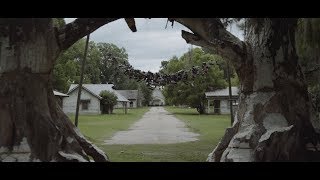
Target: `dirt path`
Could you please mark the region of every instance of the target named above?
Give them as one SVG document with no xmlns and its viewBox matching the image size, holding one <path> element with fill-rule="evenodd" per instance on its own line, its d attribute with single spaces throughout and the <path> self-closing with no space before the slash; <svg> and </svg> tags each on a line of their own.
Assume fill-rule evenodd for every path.
<svg viewBox="0 0 320 180">
<path fill-rule="evenodd" d="M 184 122 L 176 118 L 162 107 L 152 107 L 140 120 L 135 123 L 126 131 L 120 131 L 115 134 L 112 138 L 105 141 L 106 144 L 167 144 L 194 141 L 198 140 L 196 137 L 199 135 L 189 131 L 186 127 Z"/>
</svg>

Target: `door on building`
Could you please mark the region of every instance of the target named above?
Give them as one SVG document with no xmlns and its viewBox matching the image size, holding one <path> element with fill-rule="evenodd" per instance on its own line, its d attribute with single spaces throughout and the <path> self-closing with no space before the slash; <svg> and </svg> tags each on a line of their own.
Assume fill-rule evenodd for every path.
<svg viewBox="0 0 320 180">
<path fill-rule="evenodd" d="M 214 113 L 216 114 L 220 114 L 220 100 L 214 100 Z"/>
</svg>

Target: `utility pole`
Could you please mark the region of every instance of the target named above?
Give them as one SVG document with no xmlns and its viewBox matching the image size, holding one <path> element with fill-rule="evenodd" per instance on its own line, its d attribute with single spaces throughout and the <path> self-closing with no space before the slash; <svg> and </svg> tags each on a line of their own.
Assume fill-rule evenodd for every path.
<svg viewBox="0 0 320 180">
<path fill-rule="evenodd" d="M 192 44 L 190 44 L 189 53 L 188 52 L 189 55 L 188 68 L 191 68 L 192 66 L 192 58 L 193 52 L 192 54 L 193 48 Z"/>
<path fill-rule="evenodd" d="M 230 109 L 231 121 L 231 125 L 232 127 L 234 120 L 233 111 L 233 107 L 232 92 L 231 84 L 230 71 L 230 65 L 228 59 L 227 62 L 227 74 L 228 78 L 229 92 L 229 97 Z M 232 32 L 232 28 L 231 30 L 232 25 L 230 23 L 229 27 L 230 25 L 230 33 Z"/>
<path fill-rule="evenodd" d="M 231 122 L 231 126 L 232 126 L 234 121 L 233 112 L 233 107 L 232 92 L 231 85 L 230 70 L 229 62 L 227 59 L 227 74 L 228 78 L 229 90 L 229 100 L 230 106 Z"/>
<path fill-rule="evenodd" d="M 82 61 L 81 68 L 80 80 L 78 88 L 78 93 L 77 102 L 75 118 L 75 126 L 78 127 L 78 119 L 79 109 L 81 94 L 83 79 L 84 70 L 86 58 L 87 56 L 88 46 L 90 35 L 91 34 L 88 34 L 86 40 L 84 56 Z"/>
</svg>

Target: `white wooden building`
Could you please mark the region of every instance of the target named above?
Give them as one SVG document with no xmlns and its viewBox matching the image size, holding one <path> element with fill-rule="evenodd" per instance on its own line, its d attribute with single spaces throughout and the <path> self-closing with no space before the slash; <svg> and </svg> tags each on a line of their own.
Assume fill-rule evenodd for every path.
<svg viewBox="0 0 320 180">
<path fill-rule="evenodd" d="M 80 114 L 101 114 L 100 101 L 103 98 L 98 95 L 103 91 L 106 90 L 115 93 L 118 99 L 118 103 L 122 104 L 126 104 L 130 101 L 127 99 L 118 92 L 112 88 L 115 85 L 111 84 L 83 84 L 81 92 L 81 95 L 79 111 Z M 76 105 L 78 93 L 78 84 L 71 84 L 71 85 L 67 94 L 70 97 L 65 97 L 63 101 L 63 110 L 66 114 L 67 113 L 75 114 L 76 110 Z"/>
<path fill-rule="evenodd" d="M 209 114 L 230 114 L 229 92 L 229 88 L 224 88 L 226 89 L 222 89 L 214 91 L 209 92 L 205 92 L 205 94 L 207 101 L 207 105 L 206 112 Z M 231 87 L 232 93 L 233 109 L 234 111 L 237 107 L 238 103 L 239 91 L 238 87 Z"/>
<path fill-rule="evenodd" d="M 162 93 L 162 89 L 159 87 L 158 87 L 154 89 L 152 93 L 152 99 L 149 103 L 149 105 L 154 106 L 164 106 L 165 104 L 165 98 L 163 94 Z"/>
<path fill-rule="evenodd" d="M 128 104 L 128 108 L 136 108 L 140 106 L 139 94 L 138 90 L 115 90 L 127 99 L 129 100 Z M 123 104 L 121 103 L 117 105 L 117 108 L 119 108 L 123 107 Z"/>
</svg>

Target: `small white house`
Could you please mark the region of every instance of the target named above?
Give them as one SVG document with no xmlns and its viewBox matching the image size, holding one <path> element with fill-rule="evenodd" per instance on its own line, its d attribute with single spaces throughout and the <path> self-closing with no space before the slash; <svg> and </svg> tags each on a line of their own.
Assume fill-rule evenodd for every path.
<svg viewBox="0 0 320 180">
<path fill-rule="evenodd" d="M 229 92 L 229 88 L 224 88 L 226 89 L 215 90 L 217 91 L 205 92 L 206 99 L 208 100 L 207 105 L 206 112 L 209 114 L 213 113 L 216 114 L 230 114 Z M 238 103 L 239 91 L 238 87 L 231 87 L 232 96 L 231 100 L 233 101 L 233 109 L 234 111 L 237 107 Z"/>
<path fill-rule="evenodd" d="M 162 93 L 162 91 L 160 87 L 156 88 L 155 88 L 152 93 L 152 99 L 149 104 L 149 105 L 154 106 L 164 106 L 165 104 L 165 98 Z"/>
<path fill-rule="evenodd" d="M 137 108 L 139 106 L 138 91 L 139 90 L 117 90 L 115 91 L 119 93 L 130 101 L 128 103 L 128 108 Z M 124 104 L 120 103 L 115 107 L 120 108 L 124 106 L 122 105 Z"/>
<path fill-rule="evenodd" d="M 125 104 L 129 102 L 129 100 L 127 99 L 118 92 L 112 88 L 115 85 L 111 84 L 83 84 L 82 86 L 80 103 L 79 112 L 81 114 L 101 114 L 100 101 L 103 98 L 98 95 L 103 91 L 106 90 L 115 93 L 118 99 L 118 103 L 122 103 Z M 78 84 L 71 84 L 71 85 L 67 94 L 70 97 L 65 97 L 63 101 L 63 111 L 66 113 L 75 113 L 76 111 L 76 107 L 78 92 Z M 125 107 L 127 106 L 122 106 Z"/>
</svg>

